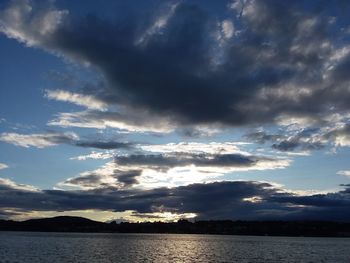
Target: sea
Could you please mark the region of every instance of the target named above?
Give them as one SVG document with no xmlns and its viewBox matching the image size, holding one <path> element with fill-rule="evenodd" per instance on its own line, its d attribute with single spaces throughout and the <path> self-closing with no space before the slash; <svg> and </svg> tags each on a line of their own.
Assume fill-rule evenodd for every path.
<svg viewBox="0 0 350 263">
<path fill-rule="evenodd" d="M 78 233 L 50 233 L 28 232 L 0 232 L 0 262 L 82 262 L 154 262 L 158 263 L 175 262 L 260 262 L 264 263 L 277 262 L 315 263 L 330 262 L 335 263 L 350 262 L 350 238 L 322 238 L 300 237 L 285 237 L 209 235 L 175 234 L 130 234 Z"/>
</svg>

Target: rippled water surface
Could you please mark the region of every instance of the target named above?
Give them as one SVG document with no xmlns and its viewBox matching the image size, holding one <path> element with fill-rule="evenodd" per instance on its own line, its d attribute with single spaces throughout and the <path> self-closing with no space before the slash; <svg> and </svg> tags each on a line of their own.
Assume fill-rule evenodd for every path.
<svg viewBox="0 0 350 263">
<path fill-rule="evenodd" d="M 0 232 L 0 262 L 158 262 L 162 263 L 167 262 L 296 262 L 332 262 L 337 263 L 350 262 L 350 239 L 332 238 L 306 238 L 272 237 L 232 236 L 200 235 L 139 234 L 89 234 L 67 233 L 41 233 L 19 232 Z"/>
</svg>

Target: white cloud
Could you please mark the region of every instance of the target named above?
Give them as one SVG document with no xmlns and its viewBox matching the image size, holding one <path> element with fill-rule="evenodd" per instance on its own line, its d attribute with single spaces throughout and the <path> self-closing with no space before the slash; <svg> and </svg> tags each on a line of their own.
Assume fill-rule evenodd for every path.
<svg viewBox="0 0 350 263">
<path fill-rule="evenodd" d="M 52 126 L 69 127 L 92 128 L 100 129 L 113 128 L 129 132 L 138 132 L 142 133 L 145 132 L 168 133 L 174 130 L 175 126 L 168 119 L 153 117 L 146 113 L 136 113 L 129 112 L 126 114 L 118 112 L 103 112 L 81 111 L 82 112 L 66 113 L 59 113 L 56 119 L 49 121 L 48 125 Z"/>
<path fill-rule="evenodd" d="M 136 45 L 144 44 L 148 43 L 147 42 L 153 35 L 161 33 L 161 30 L 167 26 L 168 21 L 173 15 L 176 10 L 178 3 L 177 3 L 170 5 L 170 8 L 158 16 L 153 23 L 146 31 L 142 33 L 138 40 L 136 41 Z"/>
<path fill-rule="evenodd" d="M 4 178 L 0 178 L 0 186 L 10 187 L 8 188 L 13 189 L 28 191 L 39 191 L 38 189 L 33 186 L 24 184 L 19 184 L 10 180 L 11 179 Z"/>
<path fill-rule="evenodd" d="M 335 145 L 338 146 L 344 147 L 349 146 L 350 146 L 350 134 L 340 134 L 335 136 Z"/>
<path fill-rule="evenodd" d="M 39 11 L 35 11 L 35 16 L 30 0 L 20 0 L 18 1 L 13 1 L 11 5 L 5 10 L 0 12 L 0 32 L 3 32 L 7 37 L 16 39 L 30 46 L 42 45 L 57 28 L 62 22 L 64 17 L 68 14 L 68 10 L 54 10 L 51 6 Z"/>
<path fill-rule="evenodd" d="M 4 164 L 5 163 L 0 163 L 0 170 L 8 168 L 8 165 Z"/>
<path fill-rule="evenodd" d="M 223 22 L 222 20 L 221 27 L 221 32 L 224 38 L 227 39 L 231 38 L 233 36 L 234 32 L 234 26 L 232 22 L 233 21 L 228 20 L 224 20 Z"/>
<path fill-rule="evenodd" d="M 46 97 L 49 99 L 66 102 L 72 103 L 81 106 L 83 106 L 89 109 L 99 110 L 104 111 L 107 109 L 108 105 L 95 97 L 94 96 L 75 93 L 70 92 L 65 90 L 47 90 L 46 93 Z"/>
<path fill-rule="evenodd" d="M 228 4 L 228 8 L 233 10 L 237 12 L 238 14 L 242 12 L 244 7 L 250 0 L 233 0 L 232 2 Z"/>
<path fill-rule="evenodd" d="M 337 172 L 338 175 L 342 175 L 345 176 L 350 177 L 350 170 L 342 170 Z"/>
<path fill-rule="evenodd" d="M 150 152 L 163 153 L 206 153 L 211 154 L 222 153 L 234 153 L 247 154 L 247 152 L 241 150 L 238 146 L 242 144 L 238 143 L 232 142 L 225 142 L 221 143 L 217 142 L 204 143 L 190 142 L 181 142 L 179 143 L 173 143 L 153 145 L 138 145 L 142 150 Z"/>
<path fill-rule="evenodd" d="M 77 160 L 81 161 L 91 159 L 109 159 L 113 157 L 114 155 L 114 153 L 110 151 L 103 152 L 99 152 L 93 151 L 91 153 L 86 155 L 82 155 L 70 158 L 72 160 Z"/>
<path fill-rule="evenodd" d="M 171 168 L 167 170 L 160 170 L 152 167 L 140 166 L 131 166 L 135 169 L 142 169 L 143 171 L 139 179 L 140 186 L 145 188 L 166 187 L 173 187 L 183 185 L 187 185 L 195 183 L 206 183 L 225 180 L 223 176 L 230 173 L 235 172 L 253 171 L 262 170 L 284 169 L 290 165 L 291 161 L 288 159 L 282 159 L 278 160 L 263 160 L 259 161 L 254 165 L 247 167 L 231 166 L 223 167 L 213 165 L 212 167 L 204 166 L 205 167 L 193 165 L 179 166 Z"/>
</svg>

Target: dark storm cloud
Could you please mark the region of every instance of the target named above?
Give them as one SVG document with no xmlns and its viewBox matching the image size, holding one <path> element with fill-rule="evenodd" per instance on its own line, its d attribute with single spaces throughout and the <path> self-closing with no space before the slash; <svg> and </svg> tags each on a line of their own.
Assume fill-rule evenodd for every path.
<svg viewBox="0 0 350 263">
<path fill-rule="evenodd" d="M 309 195 L 297 195 L 267 183 L 248 181 L 224 182 L 218 182 L 206 184 L 195 184 L 171 188 L 159 188 L 148 190 L 120 190 L 108 187 L 101 189 L 81 191 L 41 190 L 30 190 L 7 181 L 2 181 L 0 188 L 0 206 L 5 210 L 15 209 L 25 211 L 37 210 L 42 211 L 62 211 L 92 209 L 111 210 L 118 211 L 133 210 L 137 213 L 165 212 L 166 211 L 178 213 L 198 213 L 198 218 L 223 219 L 252 219 L 256 220 L 271 219 L 306 219 L 350 221 L 350 198 L 348 186 L 343 190 L 333 193 Z"/>
<path fill-rule="evenodd" d="M 320 117 L 331 108 L 336 111 L 349 110 L 349 93 L 346 74 L 350 56 L 339 52 L 349 43 L 343 32 L 349 24 L 346 14 L 350 11 L 348 1 L 283 1 L 264 0 L 260 1 L 246 1 L 244 6 L 240 7 L 239 1 L 232 1 L 228 20 L 233 26 L 231 32 L 224 31 L 223 22 L 205 8 L 205 2 L 194 4 L 183 2 L 174 5 L 168 4 L 160 10 L 148 10 L 140 15 L 136 10 L 133 16 L 119 15 L 114 22 L 103 18 L 91 15 L 80 18 L 67 18 L 68 14 L 64 12 L 60 13 L 52 7 L 45 11 L 54 15 L 46 16 L 43 10 L 26 13 L 25 8 L 17 8 L 18 17 L 13 17 L 12 12 L 3 12 L 0 17 L 3 32 L 9 36 L 31 45 L 38 46 L 55 53 L 62 54 L 68 58 L 90 64 L 104 75 L 108 83 L 108 89 L 99 91 L 97 96 L 102 100 L 112 105 L 116 103 L 126 105 L 130 108 L 143 109 L 155 114 L 170 117 L 182 124 L 219 123 L 233 125 L 240 125 L 251 123 L 273 122 L 276 118 L 286 114 Z M 50 19 L 53 27 L 48 29 L 42 25 Z"/>
</svg>

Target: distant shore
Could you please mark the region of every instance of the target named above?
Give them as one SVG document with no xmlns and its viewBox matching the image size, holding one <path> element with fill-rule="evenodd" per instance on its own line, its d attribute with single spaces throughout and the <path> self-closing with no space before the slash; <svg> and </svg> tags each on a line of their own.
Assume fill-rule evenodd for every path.
<svg viewBox="0 0 350 263">
<path fill-rule="evenodd" d="M 50 232 L 76 232 L 99 233 L 163 233 L 186 234 L 208 234 L 231 235 L 245 235 L 268 236 L 297 236 L 320 237 L 350 237 L 350 223 L 319 221 L 245 221 L 217 220 L 200 221 L 192 222 L 185 220 L 180 220 L 177 222 L 164 223 L 166 222 L 148 222 L 132 223 L 124 222 L 118 223 L 114 222 L 108 223 L 99 222 L 80 217 L 73 217 L 63 216 L 58 217 L 38 219 L 34 219 L 23 221 L 0 220 L 0 231 L 27 231 Z"/>
</svg>

